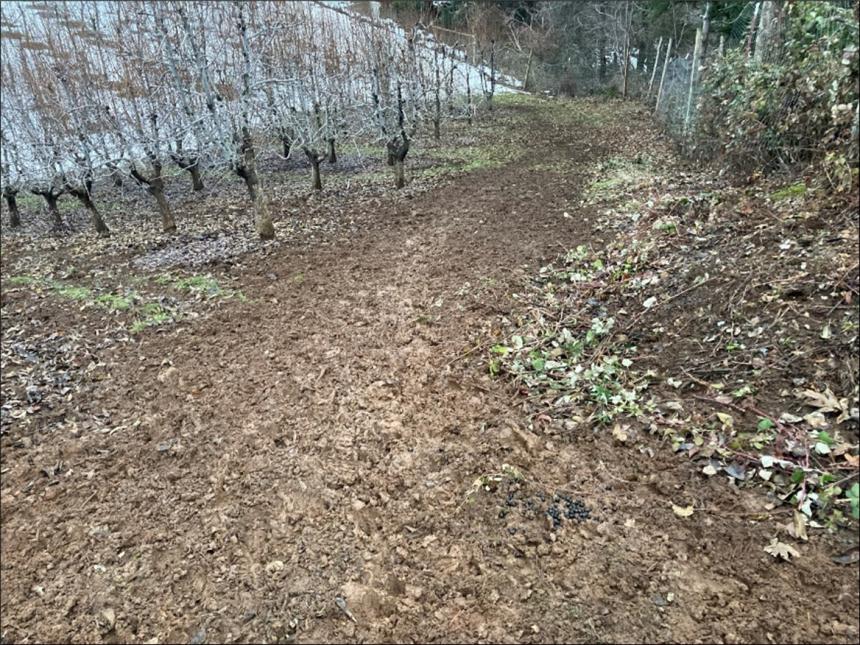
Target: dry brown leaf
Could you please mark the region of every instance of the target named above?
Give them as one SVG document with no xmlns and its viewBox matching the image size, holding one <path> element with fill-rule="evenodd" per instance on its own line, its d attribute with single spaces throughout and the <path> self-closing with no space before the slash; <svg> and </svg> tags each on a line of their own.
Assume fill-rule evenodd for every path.
<svg viewBox="0 0 860 645">
<path fill-rule="evenodd" d="M 694 511 L 694 507 L 691 505 L 684 507 L 672 504 L 672 509 L 675 515 L 682 518 L 686 518 L 691 516 Z"/>
<path fill-rule="evenodd" d="M 771 555 L 775 558 L 790 561 L 791 557 L 799 557 L 800 553 L 790 545 L 780 542 L 777 538 L 773 538 L 770 544 L 764 547 L 764 551 Z"/>
</svg>

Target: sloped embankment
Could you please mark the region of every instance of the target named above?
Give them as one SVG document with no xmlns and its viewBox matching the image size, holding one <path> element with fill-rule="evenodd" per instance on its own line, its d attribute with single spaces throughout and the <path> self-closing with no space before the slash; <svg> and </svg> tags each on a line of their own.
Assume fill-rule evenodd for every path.
<svg viewBox="0 0 860 645">
<path fill-rule="evenodd" d="M 563 253 L 539 270 L 521 294 L 514 315 L 502 319 L 504 337 L 490 350 L 489 373 L 508 377 L 522 394 L 535 427 L 563 434 L 595 429 L 610 450 L 651 450 L 648 434 L 661 439 L 665 450 L 689 458 L 702 479 L 712 478 L 733 488 L 760 488 L 766 502 L 760 519 L 781 518 L 774 527 L 773 543 L 753 546 L 785 560 L 812 537 L 841 528 L 856 530 L 858 514 L 858 266 L 857 192 L 842 195 L 808 179 L 774 180 L 741 186 L 683 166 L 660 142 L 645 133 L 629 147 L 640 152 L 611 157 L 596 167 L 582 204 L 595 209 L 593 226 L 614 239 L 607 244 L 582 244 Z M 675 514 L 684 518 L 698 510 L 695 504 L 674 505 Z M 856 562 L 856 550 L 836 561 Z"/>
</svg>

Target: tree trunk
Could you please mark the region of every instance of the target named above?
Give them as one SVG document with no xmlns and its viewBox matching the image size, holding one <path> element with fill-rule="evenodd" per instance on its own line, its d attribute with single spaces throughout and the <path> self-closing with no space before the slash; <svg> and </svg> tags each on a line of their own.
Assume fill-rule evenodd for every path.
<svg viewBox="0 0 860 645">
<path fill-rule="evenodd" d="M 241 176 L 245 183 L 250 198 L 253 203 L 258 199 L 258 180 L 255 172 L 252 170 L 245 169 Z"/>
<path fill-rule="evenodd" d="M 600 61 L 599 62 L 599 80 L 601 84 L 605 83 L 606 77 L 606 64 L 605 45 L 605 41 L 603 35 L 600 38 L 598 49 L 599 48 Z"/>
<path fill-rule="evenodd" d="M 17 203 L 16 194 L 13 192 L 7 192 L 3 194 L 9 211 L 9 223 L 10 227 L 15 228 L 20 226 L 20 217 Z"/>
<path fill-rule="evenodd" d="M 320 170 L 320 160 L 315 156 L 310 159 L 312 168 L 312 188 L 315 190 L 322 191 L 322 186 Z"/>
<path fill-rule="evenodd" d="M 464 54 L 464 62 L 467 68 L 465 76 L 467 101 L 467 115 L 469 127 L 473 124 L 472 109 L 472 98 L 470 80 L 470 73 L 468 69 L 468 56 Z M 394 164 L 389 155 L 390 160 L 389 165 Z M 473 49 L 474 51 L 474 44 Z"/>
<path fill-rule="evenodd" d="M 104 237 L 110 235 L 110 231 L 100 214 L 91 200 L 88 200 L 87 208 L 90 213 L 94 227 L 98 235 Z"/>
<path fill-rule="evenodd" d="M 261 240 L 269 240 L 274 239 L 275 235 L 274 225 L 272 219 L 265 197 L 262 192 L 258 190 L 257 197 L 254 202 L 256 219 L 256 230 Z"/>
<path fill-rule="evenodd" d="M 106 236 L 110 235 L 110 231 L 86 190 L 75 190 L 71 193 L 77 198 L 90 214 L 93 225 L 98 235 L 102 236 Z"/>
<path fill-rule="evenodd" d="M 332 164 L 336 163 L 337 159 L 335 143 L 335 138 L 328 138 L 328 156 L 327 161 Z"/>
<path fill-rule="evenodd" d="M 152 180 L 147 189 L 149 193 L 156 199 L 157 205 L 162 221 L 162 227 L 164 232 L 173 232 L 177 229 L 172 212 L 164 194 L 164 187 L 163 182 L 160 178 Z"/>
<path fill-rule="evenodd" d="M 394 159 L 395 181 L 395 188 L 399 189 L 405 186 L 405 160 L 410 147 L 410 141 L 404 132 L 401 139 L 393 139 L 389 141 L 387 145 L 389 154 Z"/>
<path fill-rule="evenodd" d="M 494 96 L 496 81 L 495 58 L 495 41 L 491 39 L 490 60 L 490 91 L 488 103 L 490 112 L 493 110 L 493 104 L 492 100 Z"/>
<path fill-rule="evenodd" d="M 395 174 L 395 188 L 399 189 L 405 187 L 405 182 L 404 161 L 400 159 L 396 159 L 394 164 Z"/>
<path fill-rule="evenodd" d="M 260 238 L 264 240 L 269 240 L 274 239 L 275 235 L 274 227 L 270 211 L 256 171 L 255 163 L 248 166 L 243 166 L 237 170 L 237 174 L 243 178 L 251 200 L 254 206 L 255 218 L 255 228 Z"/>
<path fill-rule="evenodd" d="M 434 97 L 434 116 L 433 120 L 434 124 L 434 138 L 439 141 L 440 133 L 439 124 L 441 120 L 441 113 L 442 109 L 441 104 L 441 80 L 439 62 L 439 51 L 437 47 L 434 51 L 434 60 L 435 64 L 434 69 L 435 74 Z"/>
<path fill-rule="evenodd" d="M 630 2 L 627 0 L 625 7 L 625 44 L 623 70 L 623 84 L 622 95 L 625 100 L 628 96 L 629 78 L 630 48 L 630 31 L 631 27 L 630 20 Z"/>
<path fill-rule="evenodd" d="M 281 139 L 283 150 L 283 155 L 285 159 L 289 158 L 291 153 L 292 143 L 290 139 L 286 136 L 282 136 Z"/>
<path fill-rule="evenodd" d="M 851 142 L 848 156 L 849 164 L 855 168 L 860 166 L 860 105 L 859 103 L 855 110 L 855 115 L 852 126 L 851 135 Z"/>
<path fill-rule="evenodd" d="M 198 192 L 202 191 L 205 187 L 201 177 L 199 166 L 199 161 L 195 160 L 187 169 L 191 176 L 192 180 L 193 191 Z"/>
<path fill-rule="evenodd" d="M 755 5 L 753 14 L 749 28 L 746 45 L 746 56 L 748 62 L 753 54 L 753 46 L 755 42 L 762 2 L 757 2 Z"/>
<path fill-rule="evenodd" d="M 622 97 L 626 99 L 628 96 L 629 74 L 630 49 L 629 44 L 629 34 L 625 43 L 625 58 L 623 66 L 623 78 Z"/>
<path fill-rule="evenodd" d="M 41 193 L 42 197 L 45 199 L 53 224 L 52 229 L 56 232 L 64 230 L 65 226 L 62 220 L 58 207 L 58 195 L 54 195 L 51 193 Z"/>
<path fill-rule="evenodd" d="M 771 52 L 771 46 L 774 39 L 776 15 L 775 1 L 771 0 L 765 0 L 762 3 L 758 32 L 756 37 L 754 59 L 757 65 L 769 60 Z"/>
<path fill-rule="evenodd" d="M 527 62 L 527 66 L 522 87 L 523 91 L 528 91 L 529 82 L 531 74 L 533 57 L 533 48 L 530 48 L 529 54 Z"/>
<path fill-rule="evenodd" d="M 711 3 L 709 0 L 706 4 L 703 16 L 702 29 L 702 39 L 700 55 L 700 61 L 703 66 L 707 58 L 708 41 L 710 29 L 710 19 Z"/>
</svg>

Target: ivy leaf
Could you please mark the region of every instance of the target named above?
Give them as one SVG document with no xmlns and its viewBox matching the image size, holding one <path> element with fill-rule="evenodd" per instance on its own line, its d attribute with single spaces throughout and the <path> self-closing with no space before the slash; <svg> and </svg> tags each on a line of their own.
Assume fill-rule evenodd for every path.
<svg viewBox="0 0 860 645">
<path fill-rule="evenodd" d="M 767 418 L 760 418 L 756 428 L 760 431 L 765 431 L 770 429 L 774 427 L 773 421 Z"/>
<path fill-rule="evenodd" d="M 851 514 L 854 519 L 860 519 L 860 483 L 855 482 L 847 492 L 847 497 L 850 503 L 851 509 Z"/>
</svg>

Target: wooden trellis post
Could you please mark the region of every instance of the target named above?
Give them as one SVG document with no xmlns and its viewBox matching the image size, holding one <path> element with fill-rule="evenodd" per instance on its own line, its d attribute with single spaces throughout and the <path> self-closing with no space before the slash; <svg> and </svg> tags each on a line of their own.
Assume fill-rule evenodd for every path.
<svg viewBox="0 0 860 645">
<path fill-rule="evenodd" d="M 656 74 L 656 71 L 659 65 L 660 55 L 662 44 L 663 39 L 661 35 L 657 45 L 657 50 L 649 83 L 648 90 L 646 95 L 646 99 L 650 98 Z"/>
<path fill-rule="evenodd" d="M 672 39 L 670 36 L 667 46 L 662 73 L 658 90 L 655 108 L 655 113 L 658 111 L 662 97 L 665 79 L 670 58 L 672 45 Z"/>
<path fill-rule="evenodd" d="M 692 107 L 693 99 L 698 78 L 698 70 L 700 62 L 702 43 L 702 31 L 699 27 L 696 32 L 696 36 L 690 76 L 690 81 L 684 123 L 684 134 L 688 133 L 692 112 Z"/>
</svg>

